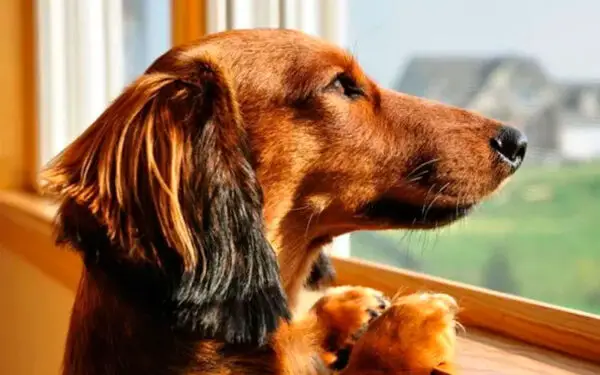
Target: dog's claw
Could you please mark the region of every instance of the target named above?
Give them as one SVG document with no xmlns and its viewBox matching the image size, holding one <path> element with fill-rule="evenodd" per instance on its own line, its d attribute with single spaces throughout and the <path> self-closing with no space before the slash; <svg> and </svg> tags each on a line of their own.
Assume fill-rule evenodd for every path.
<svg viewBox="0 0 600 375">
<path fill-rule="evenodd" d="M 326 294 L 314 305 L 312 310 L 317 316 L 319 323 L 324 325 L 326 336 L 324 346 L 328 358 L 334 358 L 329 364 L 332 369 L 339 370 L 345 367 L 354 345 L 367 330 L 370 323 L 377 319 L 391 304 L 381 292 L 369 288 L 344 286 L 329 289 Z"/>
<path fill-rule="evenodd" d="M 389 308 L 378 318 L 370 324 L 362 336 L 356 343 L 348 364 L 348 374 L 360 374 L 364 371 L 375 368 L 383 368 L 390 369 L 390 374 L 411 373 L 424 373 L 424 368 L 433 371 L 443 364 L 445 368 L 454 361 L 454 348 L 456 340 L 455 325 L 455 317 L 458 310 L 458 305 L 455 299 L 445 294 L 419 293 L 400 297 L 394 300 Z M 379 353 L 387 353 L 383 357 Z M 362 362 L 366 357 L 370 360 Z"/>
</svg>

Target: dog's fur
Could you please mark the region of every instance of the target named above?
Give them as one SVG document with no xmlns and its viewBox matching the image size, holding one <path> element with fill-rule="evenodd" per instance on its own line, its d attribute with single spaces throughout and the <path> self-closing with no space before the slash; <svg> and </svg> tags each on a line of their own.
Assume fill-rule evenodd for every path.
<svg viewBox="0 0 600 375">
<path fill-rule="evenodd" d="M 216 34 L 166 52 L 121 94 L 95 122 L 48 166 L 43 175 L 46 190 L 61 197 L 57 226 L 59 241 L 79 250 L 86 265 L 73 310 L 64 364 L 65 375 L 136 374 L 324 374 L 322 338 L 330 328 L 321 315 L 291 324 L 290 313 L 304 284 L 319 284 L 322 275 L 330 275 L 327 259 L 320 249 L 335 236 L 361 229 L 434 228 L 457 220 L 498 187 L 514 170 L 489 145 L 502 125 L 474 113 L 383 89 L 368 78 L 352 57 L 336 47 L 292 30 L 244 30 Z M 376 303 L 369 292 L 360 294 L 357 321 L 363 322 L 370 303 Z M 315 260 L 318 265 L 309 278 Z"/>
</svg>

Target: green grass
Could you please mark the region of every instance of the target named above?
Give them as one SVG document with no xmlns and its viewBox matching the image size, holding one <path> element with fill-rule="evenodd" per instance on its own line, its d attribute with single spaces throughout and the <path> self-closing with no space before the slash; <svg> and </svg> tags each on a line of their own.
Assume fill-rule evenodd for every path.
<svg viewBox="0 0 600 375">
<path fill-rule="evenodd" d="M 352 255 L 392 265 L 410 268 L 454 280 L 514 293 L 527 297 L 563 306 L 600 314 L 600 163 L 568 166 L 558 168 L 544 167 L 524 167 L 499 195 L 493 198 L 467 219 L 441 231 L 431 232 L 365 232 L 353 234 Z"/>
</svg>

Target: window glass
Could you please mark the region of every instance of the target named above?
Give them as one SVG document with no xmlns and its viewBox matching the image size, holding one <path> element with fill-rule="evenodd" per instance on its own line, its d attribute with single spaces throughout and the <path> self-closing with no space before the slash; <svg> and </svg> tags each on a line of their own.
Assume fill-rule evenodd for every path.
<svg viewBox="0 0 600 375">
<path fill-rule="evenodd" d="M 124 86 L 144 71 L 151 62 L 170 47 L 170 0 L 102 0 L 68 1 L 40 0 L 35 3 L 37 7 L 38 53 L 38 77 L 40 112 L 40 165 L 44 165 L 48 160 L 58 153 L 94 121 L 106 107 L 122 90 Z"/>
<path fill-rule="evenodd" d="M 519 127 L 527 134 L 530 142 L 525 164 L 503 190 L 487 202 L 469 218 L 446 229 L 426 233 L 400 231 L 355 233 L 351 235 L 351 256 L 400 267 L 592 313 L 600 313 L 600 102 L 600 49 L 593 42 L 600 33 L 600 2 L 593 0 L 507 0 L 494 2 L 474 0 L 377 1 L 347 0 L 346 47 L 354 53 L 369 75 L 386 87 L 472 109 Z"/>
<path fill-rule="evenodd" d="M 168 50 L 171 45 L 170 0 L 121 0 L 123 5 L 124 41 L 125 81 L 130 81 L 140 74 L 158 57 Z"/>
</svg>

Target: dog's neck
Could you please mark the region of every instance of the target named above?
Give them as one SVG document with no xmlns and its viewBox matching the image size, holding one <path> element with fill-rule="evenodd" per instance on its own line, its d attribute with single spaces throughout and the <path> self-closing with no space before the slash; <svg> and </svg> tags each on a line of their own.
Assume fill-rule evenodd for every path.
<svg viewBox="0 0 600 375">
<path fill-rule="evenodd" d="M 334 236 L 349 232 L 348 227 L 343 227 L 338 224 L 341 220 L 331 212 L 344 211 L 338 207 L 303 202 L 278 201 L 270 200 L 265 206 L 264 216 L 266 220 L 267 236 L 277 254 L 282 282 L 288 298 L 288 303 L 294 309 L 304 285 L 309 281 L 313 267 L 325 251 L 326 247 L 332 243 Z M 329 278 L 334 277 L 332 269 L 325 271 L 331 274 L 326 276 L 324 282 L 330 282 Z"/>
<path fill-rule="evenodd" d="M 186 339 L 173 334 L 168 324 L 152 315 L 144 312 L 127 298 L 123 298 L 114 285 L 103 273 L 86 271 L 81 279 L 77 297 L 78 303 L 75 304 L 72 313 L 64 360 L 64 375 L 72 375 L 141 374 L 145 373 L 178 374 L 174 369 L 186 367 L 193 359 L 193 354 L 179 351 L 179 347 L 186 347 Z"/>
<path fill-rule="evenodd" d="M 256 363 L 256 369 L 249 368 L 246 375 L 277 375 L 279 370 L 265 365 L 274 362 L 274 358 L 277 354 L 270 345 L 259 348 L 228 344 L 213 340 L 199 339 L 196 334 L 174 331 L 170 323 L 147 310 L 123 295 L 119 287 L 101 272 L 86 270 L 82 276 L 76 297 L 77 301 L 72 312 L 63 365 L 63 375 L 117 375 L 121 374 L 138 375 L 154 374 L 169 375 L 178 375 L 194 373 L 230 373 L 242 355 L 252 359 L 251 363 Z M 263 362 L 265 366 L 258 366 Z"/>
<path fill-rule="evenodd" d="M 274 242 L 278 257 L 280 268 L 282 282 L 287 295 L 290 307 L 294 309 L 297 304 L 300 294 L 310 277 L 316 262 L 326 246 L 332 242 L 332 237 L 317 238 L 316 240 L 310 241 L 304 236 L 294 237 L 288 237 L 282 236 L 280 241 Z"/>
<path fill-rule="evenodd" d="M 77 249 L 83 257 L 84 268 L 73 307 L 63 362 L 63 375 L 145 374 L 150 373 L 173 375 L 183 373 L 174 370 L 187 367 L 194 359 L 192 353 L 182 352 L 179 348 L 192 346 L 190 339 L 174 333 L 167 311 L 160 301 L 168 301 L 168 288 L 160 279 L 160 274 L 153 270 L 123 262 L 117 255 L 125 253 L 109 240 L 104 230 L 86 208 L 68 202 L 62 206 L 62 215 L 66 215 L 70 220 L 59 219 L 59 241 Z"/>
<path fill-rule="evenodd" d="M 259 348 L 238 344 L 228 344 L 205 331 L 198 329 L 198 322 L 214 317 L 203 305 L 194 305 L 194 298 L 187 298 L 185 293 L 197 293 L 198 287 L 181 290 L 181 285 L 190 285 L 185 278 L 180 280 L 172 275 L 179 274 L 178 263 L 163 255 L 161 267 L 143 261 L 133 262 L 122 257 L 127 251 L 110 241 L 104 229 L 85 208 L 73 205 L 63 207 L 62 213 L 68 216 L 69 221 L 62 221 L 59 230 L 62 236 L 61 241 L 77 249 L 83 256 L 85 265 L 72 314 L 64 360 L 64 375 L 160 374 L 172 375 L 226 371 L 230 365 L 227 358 L 246 354 L 254 359 L 271 358 L 264 363 L 271 363 L 274 355 L 272 347 L 268 345 Z M 227 313 L 216 323 L 225 325 L 232 321 L 238 326 L 249 323 L 245 317 Z M 268 374 L 261 369 L 257 374 Z"/>
</svg>

